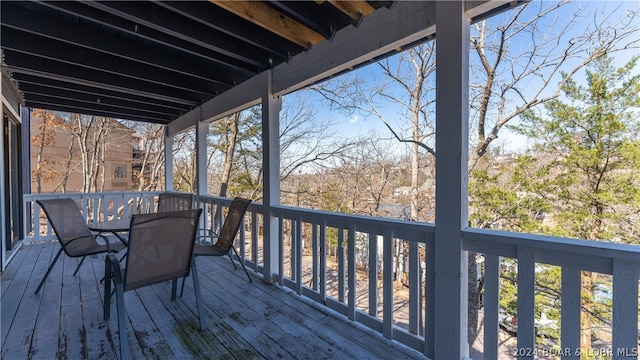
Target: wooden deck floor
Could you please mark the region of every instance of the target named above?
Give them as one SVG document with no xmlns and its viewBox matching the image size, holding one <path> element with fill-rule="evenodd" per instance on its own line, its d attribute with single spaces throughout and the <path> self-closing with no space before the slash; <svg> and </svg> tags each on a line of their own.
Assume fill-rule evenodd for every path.
<svg viewBox="0 0 640 360">
<path fill-rule="evenodd" d="M 268 285 L 257 279 L 249 283 L 242 269 L 235 271 L 227 258 L 198 258 L 198 266 L 208 327 L 206 331 L 199 331 L 192 283 L 189 278 L 184 296 L 174 301 L 170 300 L 170 284 L 161 284 L 125 293 L 128 324 L 128 340 L 132 358 L 143 359 L 405 359 L 423 358 L 419 353 L 387 340 L 378 334 L 306 301 L 301 301 L 296 294 L 274 285 Z M 114 359 L 118 357 L 117 311 L 113 299 L 111 320 L 102 320 L 103 287 L 100 281 L 104 271 L 104 256 L 88 257 L 76 277 L 72 275 L 78 260 L 62 256 L 39 295 L 33 294 L 50 261 L 60 247 L 56 242 L 23 246 L 1 276 L 1 358 L 7 360 L 42 359 Z"/>
</svg>

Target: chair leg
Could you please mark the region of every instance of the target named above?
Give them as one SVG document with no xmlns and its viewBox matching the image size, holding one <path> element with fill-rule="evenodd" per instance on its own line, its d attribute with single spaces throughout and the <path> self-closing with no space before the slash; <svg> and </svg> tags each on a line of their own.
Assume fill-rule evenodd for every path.
<svg viewBox="0 0 640 360">
<path fill-rule="evenodd" d="M 39 284 L 34 294 L 37 294 L 40 290 L 44 283 L 47 278 L 52 270 L 53 266 L 55 265 L 63 250 L 62 247 L 58 252 L 54 259 L 50 265 L 46 273 Z"/>
<path fill-rule="evenodd" d="M 230 250 L 227 254 L 231 262 L 234 267 L 235 270 L 239 270 L 238 269 L 231 255 L 231 254 Z M 234 251 L 235 253 L 235 248 Z"/>
<path fill-rule="evenodd" d="M 104 289 L 103 312 L 103 319 L 108 320 L 110 316 L 111 289 L 111 279 L 113 278 L 112 274 L 113 268 L 112 270 L 112 265 L 107 257 L 105 260 L 105 269 L 104 276 L 102 280 L 104 280 Z"/>
<path fill-rule="evenodd" d="M 85 260 L 86 256 L 83 256 L 80 262 L 77 266 L 73 274 L 73 276 L 77 276 L 76 275 L 80 267 L 83 263 Z"/>
<path fill-rule="evenodd" d="M 110 304 L 111 292 L 110 285 L 112 279 L 114 284 L 115 289 L 118 323 L 120 350 L 120 360 L 128 360 L 130 356 L 127 339 L 127 333 L 124 300 L 123 292 L 124 294 L 122 275 L 120 271 L 119 263 L 115 255 L 110 254 L 106 256 L 105 265 L 105 286 L 104 295 L 105 299 L 104 304 L 104 320 L 108 320 L 110 313 Z"/>
<path fill-rule="evenodd" d="M 200 323 L 200 331 L 205 330 L 207 326 L 201 297 L 201 293 L 199 283 L 198 273 L 196 265 L 195 256 L 192 259 L 192 274 L 194 286 L 194 291 L 196 296 L 196 300 L 198 312 Z M 187 278 L 183 278 L 183 284 L 186 279 Z"/>
<path fill-rule="evenodd" d="M 120 348 L 121 360 L 129 360 L 129 351 L 127 337 L 127 330 L 125 318 L 125 310 L 123 292 L 123 284 L 120 278 L 120 281 L 116 281 L 115 287 L 117 308 L 118 314 L 118 320 L 119 338 Z"/>
<path fill-rule="evenodd" d="M 184 277 L 182 283 L 180 295 L 180 297 L 182 297 L 184 290 L 186 279 L 186 277 Z M 195 263 L 195 258 L 194 261 Z"/>
<path fill-rule="evenodd" d="M 250 282 L 252 282 L 252 280 L 244 264 L 244 262 L 242 258 L 240 258 L 238 253 L 235 248 L 236 247 L 232 247 L 232 248 L 240 263 Z"/>
<path fill-rule="evenodd" d="M 172 282 L 172 291 L 171 300 L 175 300 L 176 299 L 177 289 L 177 283 L 178 279 L 173 279 Z M 183 289 L 184 287 L 184 277 L 183 279 Z M 182 290 L 181 292 L 181 297 L 182 295 Z"/>
</svg>

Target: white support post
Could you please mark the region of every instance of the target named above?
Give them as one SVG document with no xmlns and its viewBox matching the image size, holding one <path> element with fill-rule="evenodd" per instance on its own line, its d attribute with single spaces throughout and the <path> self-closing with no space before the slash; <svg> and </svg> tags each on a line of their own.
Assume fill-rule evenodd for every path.
<svg viewBox="0 0 640 360">
<path fill-rule="evenodd" d="M 272 90 L 272 78 L 271 69 L 268 72 L 268 79 L 262 100 L 262 121 L 263 143 L 263 166 L 264 176 L 263 203 L 264 207 L 263 220 L 264 224 L 263 239 L 264 262 L 263 275 L 264 281 L 268 283 L 273 283 L 272 275 L 277 274 L 279 253 L 278 255 L 278 219 L 272 215 L 271 208 L 280 204 L 280 172 L 279 143 L 279 116 L 282 102 L 280 96 L 274 96 Z"/>
<path fill-rule="evenodd" d="M 437 90 L 436 105 L 436 212 L 435 237 L 435 333 L 427 334 L 428 340 L 434 342 L 433 354 L 425 354 L 435 359 L 460 359 L 469 356 L 468 335 L 467 299 L 468 274 L 467 254 L 462 248 L 461 230 L 468 226 L 468 120 L 469 108 L 468 81 L 470 21 L 465 14 L 463 1 L 436 1 L 436 86 Z"/>
<path fill-rule="evenodd" d="M 168 135 L 168 132 L 165 132 L 164 146 L 165 156 L 165 167 L 164 165 L 165 171 L 165 191 L 173 191 L 173 151 L 174 139 L 173 135 Z"/>
<path fill-rule="evenodd" d="M 199 119 L 196 126 L 196 172 L 197 170 L 196 179 L 196 192 L 197 196 L 203 195 L 207 195 L 207 139 L 209 123 L 207 122 L 203 122 Z"/>
</svg>

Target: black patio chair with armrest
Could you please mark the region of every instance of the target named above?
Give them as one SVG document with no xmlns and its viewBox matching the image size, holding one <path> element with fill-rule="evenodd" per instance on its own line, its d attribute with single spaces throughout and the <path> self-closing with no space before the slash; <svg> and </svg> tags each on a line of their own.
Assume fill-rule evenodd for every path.
<svg viewBox="0 0 640 360">
<path fill-rule="evenodd" d="M 219 234 L 215 233 L 209 229 L 209 234 L 198 237 L 198 240 L 212 238 L 211 245 L 206 245 L 200 244 L 201 240 L 197 242 L 194 249 L 194 257 L 203 256 L 221 256 L 228 255 L 236 271 L 237 267 L 231 255 L 232 251 L 236 255 L 250 282 L 253 282 L 244 264 L 233 244 L 244 218 L 247 209 L 252 200 L 236 197 L 232 201 Z"/>
<path fill-rule="evenodd" d="M 106 278 L 104 292 L 104 320 L 110 318 L 111 280 L 114 284 L 117 310 L 121 359 L 129 359 L 124 301 L 124 292 L 167 281 L 172 279 L 172 300 L 176 298 L 177 286 L 177 279 L 187 277 L 193 268 L 193 279 L 201 331 L 207 328 L 202 305 L 197 271 L 193 257 L 196 230 L 202 210 L 198 209 L 133 215 L 130 227 L 128 253 L 125 268 L 121 269 L 116 256 L 108 255 L 105 261 L 105 274 Z"/>
<path fill-rule="evenodd" d="M 167 192 L 159 194 L 158 199 L 158 212 L 174 211 L 181 210 L 187 210 L 193 208 L 193 195 L 186 193 L 178 193 Z"/>
<path fill-rule="evenodd" d="M 102 253 L 117 252 L 125 248 L 126 244 L 119 242 L 110 242 L 110 239 L 103 235 L 99 234 L 95 234 L 90 230 L 77 205 L 71 198 L 61 198 L 57 199 L 38 200 L 36 201 L 44 211 L 47 218 L 55 233 L 57 239 L 60 243 L 61 247 L 35 291 L 35 295 L 39 292 L 43 285 L 63 251 L 70 257 L 82 257 L 73 274 L 75 277 L 86 256 Z M 104 243 L 97 242 L 98 237 L 102 239 Z"/>
</svg>

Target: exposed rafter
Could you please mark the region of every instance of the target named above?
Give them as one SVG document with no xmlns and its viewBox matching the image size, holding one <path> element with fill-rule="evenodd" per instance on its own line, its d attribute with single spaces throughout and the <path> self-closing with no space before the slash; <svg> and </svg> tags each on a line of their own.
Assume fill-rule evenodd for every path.
<svg viewBox="0 0 640 360">
<path fill-rule="evenodd" d="M 229 1 L 209 0 L 213 3 L 230 12 L 283 37 L 305 48 L 318 43 L 325 39 L 322 35 L 294 20 L 288 16 L 269 6 L 264 3 L 255 1 Z"/>
<path fill-rule="evenodd" d="M 188 1 L 162 0 L 116 1 L 0 0 L 3 95 L 13 93 L 15 102 L 30 107 L 168 124 L 178 122 L 174 129 L 195 124 L 204 117 L 217 117 L 221 108 L 231 111 L 245 105 L 259 103 L 267 82 L 275 94 L 281 95 L 360 65 L 422 40 L 434 32 L 415 30 L 433 25 L 427 14 L 421 13 L 419 9 L 433 7 L 435 1 L 349 0 L 300 1 L 278 0 L 227 1 L 217 0 Z M 473 22 L 526 0 L 465 1 L 466 10 Z M 268 81 L 262 77 L 267 69 L 272 76 Z M 416 24 L 408 23 L 408 13 Z"/>
<path fill-rule="evenodd" d="M 350 17 L 355 21 L 359 21 L 362 16 L 366 16 L 374 12 L 376 10 L 372 6 L 365 1 L 348 1 L 328 0 L 328 2 L 337 8 Z M 324 2 L 323 0 L 319 0 L 316 2 L 320 3 Z"/>
</svg>

